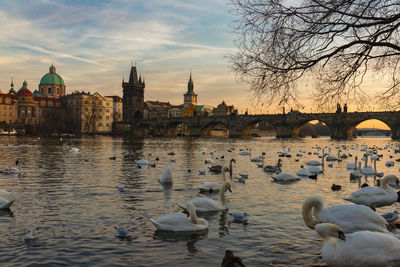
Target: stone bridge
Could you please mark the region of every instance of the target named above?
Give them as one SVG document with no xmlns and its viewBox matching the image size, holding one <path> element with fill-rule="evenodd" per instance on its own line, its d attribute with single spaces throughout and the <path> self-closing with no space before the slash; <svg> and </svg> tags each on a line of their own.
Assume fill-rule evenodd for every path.
<svg viewBox="0 0 400 267">
<path fill-rule="evenodd" d="M 330 130 L 332 139 L 346 139 L 352 137 L 352 132 L 358 124 L 364 121 L 372 119 L 376 119 L 385 123 L 390 127 L 392 135 L 392 139 L 400 139 L 400 112 L 364 112 L 342 113 L 303 113 L 264 115 L 241 115 L 219 116 L 178 117 L 162 118 L 142 120 L 132 124 L 132 131 L 135 136 L 162 136 L 167 137 L 176 135 L 176 127 L 181 123 L 185 123 L 190 130 L 190 136 L 205 137 L 209 137 L 211 130 L 214 126 L 221 125 L 225 126 L 229 133 L 229 137 L 245 137 L 250 135 L 251 129 L 259 123 L 265 121 L 272 125 L 277 134 L 276 138 L 287 138 L 298 137 L 300 128 L 307 123 L 314 120 L 318 120 L 326 124 Z"/>
</svg>

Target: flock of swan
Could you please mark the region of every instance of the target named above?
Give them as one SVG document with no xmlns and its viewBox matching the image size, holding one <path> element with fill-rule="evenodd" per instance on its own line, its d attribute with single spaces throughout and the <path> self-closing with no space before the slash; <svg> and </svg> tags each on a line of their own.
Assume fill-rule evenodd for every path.
<svg viewBox="0 0 400 267">
<path fill-rule="evenodd" d="M 343 204 L 326 207 L 323 198 L 318 195 L 312 195 L 303 202 L 301 213 L 306 226 L 315 231 L 323 238 L 322 257 L 329 266 L 400 266 L 400 239 L 390 232 L 391 223 L 398 219 L 397 211 L 383 216 L 375 212 L 377 208 L 389 206 L 399 201 L 400 194 L 391 188 L 400 189 L 399 180 L 396 175 L 391 174 L 385 175 L 381 172 L 377 172 L 376 161 L 380 159 L 377 149 L 364 146 L 360 151 L 364 157 L 358 162 L 358 156 L 354 156 L 354 162 L 347 163 L 346 167 L 349 172 L 349 179 L 360 179 L 365 175 L 384 178 L 378 180 L 378 186 L 366 185 L 343 199 L 354 204 Z M 231 191 L 231 184 L 226 177 L 227 171 L 232 178 L 234 159 L 231 158 L 229 166 L 211 165 L 208 171 L 221 174 L 222 181 L 208 181 L 198 185 L 198 190 L 201 195 L 176 205 L 183 211 L 170 213 L 158 218 L 148 218 L 158 231 L 165 231 L 177 233 L 194 233 L 208 231 L 210 223 L 200 215 L 209 212 L 229 211 L 225 198 L 225 192 Z M 240 150 L 239 156 L 249 156 L 249 161 L 254 163 L 266 173 L 270 173 L 274 182 L 283 183 L 290 183 L 305 178 L 317 179 L 318 175 L 325 171 L 325 166 L 328 162 L 341 161 L 353 156 L 348 153 L 342 154 L 339 148 L 337 152 L 337 157 L 320 149 L 313 153 L 318 156 L 318 160 L 306 161 L 295 174 L 284 172 L 285 168 L 279 158 L 276 165 L 270 165 L 264 166 L 265 153 L 253 158 L 250 150 Z M 158 182 L 165 188 L 171 188 L 173 184 L 173 177 L 170 165 L 166 163 Z M 0 189 L 0 209 L 9 209 L 16 199 L 13 193 Z M 17 174 L 22 173 L 22 161 L 16 160 L 16 167 L 0 169 L 1 174 Z M 235 222 L 247 223 L 247 213 L 229 213 Z M 24 237 L 26 241 L 36 239 L 39 228 L 28 230 Z M 130 237 L 130 229 L 122 229 L 115 226 L 115 231 L 119 237 Z M 146 159 L 140 159 L 135 162 L 139 169 L 150 164 L 150 154 Z M 277 151 L 278 157 L 291 157 L 292 153 L 290 149 Z M 236 258 L 231 251 L 227 250 L 226 255 L 226 261 Z M 206 194 L 218 193 L 219 197 L 218 201 L 211 198 Z M 307 152 L 299 151 L 296 155 L 297 162 Z M 204 163 L 209 165 L 213 163 L 213 157 L 207 157 Z M 248 178 L 248 174 L 240 174 L 240 178 L 244 181 Z M 117 186 L 118 191 L 126 193 L 126 188 Z M 393 166 L 393 161 L 386 161 L 385 166 Z M 394 151 L 400 152 L 400 148 L 393 148 Z M 200 152 L 204 154 L 205 148 L 201 148 Z M 342 188 L 336 184 L 337 191 Z M 368 158 L 374 167 L 368 164 Z M 364 161 L 364 167 L 361 167 L 361 161 Z M 201 169 L 198 175 L 203 175 Z"/>
</svg>

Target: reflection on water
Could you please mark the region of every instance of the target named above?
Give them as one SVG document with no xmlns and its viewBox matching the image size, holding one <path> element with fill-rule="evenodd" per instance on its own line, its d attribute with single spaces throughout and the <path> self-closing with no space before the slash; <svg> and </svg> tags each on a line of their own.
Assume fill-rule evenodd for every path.
<svg viewBox="0 0 400 267">
<path fill-rule="evenodd" d="M 318 194 L 324 197 L 327 206 L 346 203 L 341 199 L 361 187 L 362 183 L 376 184 L 376 178 L 371 176 L 351 181 L 345 164 L 353 162 L 357 151 L 350 149 L 355 143 L 381 147 L 398 145 L 388 139 L 360 139 L 352 141 L 332 141 L 328 139 L 314 139 L 280 140 L 267 138 L 247 139 L 139 139 L 97 136 L 63 140 L 48 138 L 0 137 L 0 149 L 7 152 L 0 159 L 0 169 L 13 165 L 17 159 L 24 159 L 23 175 L 0 175 L 0 188 L 9 191 L 13 189 L 18 198 L 10 211 L 0 211 L 0 230 L 2 238 L 0 245 L 0 262 L 2 266 L 30 265 L 62 265 L 131 266 L 134 258 L 134 265 L 143 266 L 165 265 L 184 266 L 219 266 L 227 249 L 232 249 L 248 266 L 292 265 L 323 265 L 320 250 L 322 242 L 315 232 L 304 225 L 301 215 L 301 204 L 311 194 Z M 250 175 L 245 184 L 239 183 L 227 175 L 226 179 L 231 182 L 232 192 L 225 195 L 230 213 L 249 213 L 248 224 L 234 223 L 229 213 L 221 212 L 198 215 L 207 219 L 210 225 L 208 233 L 180 235 L 156 231 L 148 219 L 161 217 L 169 213 L 181 210 L 176 204 L 199 196 L 199 186 L 206 181 L 222 182 L 222 176 L 207 171 L 213 165 L 229 166 L 230 159 L 235 159 L 232 177 L 239 177 L 239 173 Z M 319 160 L 313 153 L 317 146 L 330 148 L 334 156 L 339 147 L 354 155 L 340 162 L 332 162 L 332 167 L 325 166 L 324 172 L 315 180 L 304 178 L 294 183 L 284 184 L 272 182 L 272 174 L 267 174 L 247 157 L 239 155 L 240 149 L 251 149 L 254 156 L 266 153 L 265 165 L 275 165 L 278 159 L 277 151 L 291 149 L 292 158 L 283 157 L 283 171 L 293 174 L 308 160 Z M 385 167 L 384 163 L 393 154 L 393 160 L 400 158 L 390 150 L 378 150 L 384 156 L 377 164 L 378 172 L 398 174 L 398 166 Z M 174 181 L 171 187 L 162 186 L 158 181 L 166 163 L 170 164 Z M 38 226 L 42 229 L 37 240 L 28 244 L 23 241 L 24 230 Z M 120 239 L 115 235 L 114 226 L 131 229 L 131 239 Z M 135 160 L 147 158 L 150 153 L 149 160 L 154 167 L 136 167 Z M 332 183 L 342 185 L 342 191 L 331 191 Z M 380 214 L 391 211 L 394 207 L 377 209 Z M 124 186 L 127 192 L 119 192 L 115 186 Z M 301 157 L 294 156 L 299 150 L 307 152 Z M 209 194 L 212 199 L 219 201 L 219 194 Z M 205 158 L 212 158 L 212 164 L 205 164 Z M 198 174 L 205 169 L 205 175 Z"/>
</svg>

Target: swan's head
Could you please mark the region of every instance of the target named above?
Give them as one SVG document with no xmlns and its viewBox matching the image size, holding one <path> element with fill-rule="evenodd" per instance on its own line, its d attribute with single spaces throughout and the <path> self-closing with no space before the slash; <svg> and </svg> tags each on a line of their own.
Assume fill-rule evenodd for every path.
<svg viewBox="0 0 400 267">
<path fill-rule="evenodd" d="M 337 238 L 343 240 L 344 242 L 346 238 L 343 231 L 338 225 L 329 223 L 320 223 L 315 226 L 315 230 L 319 233 L 318 234 L 324 238 L 332 237 L 333 238 Z"/>
<path fill-rule="evenodd" d="M 225 193 L 228 189 L 232 194 L 231 186 L 229 182 L 226 182 L 224 185 L 225 191 L 224 189 Z"/>
<path fill-rule="evenodd" d="M 235 163 L 236 165 L 236 160 L 232 158 L 230 161 L 230 163 Z"/>
<path fill-rule="evenodd" d="M 382 179 L 380 183 L 380 187 L 387 187 L 388 182 L 391 181 L 395 182 L 398 187 L 399 185 L 399 180 L 396 175 L 390 174 L 388 175 L 387 175 Z"/>
</svg>

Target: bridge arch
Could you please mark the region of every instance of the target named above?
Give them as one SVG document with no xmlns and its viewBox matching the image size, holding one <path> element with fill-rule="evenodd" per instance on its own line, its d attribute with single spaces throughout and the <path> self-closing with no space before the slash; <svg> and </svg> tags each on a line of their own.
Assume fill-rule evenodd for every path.
<svg viewBox="0 0 400 267">
<path fill-rule="evenodd" d="M 186 121 L 182 120 L 175 120 L 177 121 L 170 122 L 165 129 L 164 134 L 164 136 L 168 137 L 185 136 L 190 136 L 190 128 Z"/>
<path fill-rule="evenodd" d="M 262 128 L 267 131 L 268 131 L 274 136 L 276 136 L 277 132 L 277 130 L 274 125 L 270 122 L 264 119 L 256 119 L 258 120 L 254 120 L 246 124 L 241 130 L 241 136 L 246 137 L 252 136 L 251 135 L 253 130 L 258 126 L 260 127 L 260 124 L 262 124 Z"/>
<path fill-rule="evenodd" d="M 297 138 L 301 137 L 301 135 L 300 133 L 303 127 L 310 123 L 312 124 L 314 124 L 310 122 L 317 122 L 316 124 L 320 123 L 327 127 L 329 130 L 329 132 L 327 132 L 327 135 L 330 136 L 332 131 L 327 122 L 327 121 L 319 119 L 320 118 L 309 118 L 311 119 L 303 120 L 301 121 L 294 126 L 292 130 L 292 136 L 293 138 Z M 315 132 L 312 136 L 316 135 L 316 136 L 318 135 L 316 131 Z M 318 127 L 318 126 L 319 125 L 315 126 Z"/>
<path fill-rule="evenodd" d="M 229 128 L 224 122 L 220 121 L 213 121 L 208 123 L 201 128 L 201 137 L 212 137 L 212 129 L 217 126 L 223 126 L 224 129 L 225 127 L 226 135 L 227 136 L 229 136 Z"/>
<path fill-rule="evenodd" d="M 352 123 L 346 130 L 346 136 L 349 138 L 353 137 L 355 134 L 355 129 L 361 124 L 366 123 L 373 120 L 378 121 L 384 124 L 389 128 L 391 133 L 393 134 L 394 128 L 391 124 L 390 122 L 383 118 L 365 118 L 363 119 L 357 120 Z M 369 125 L 366 125 L 366 128 L 372 128 L 367 126 Z M 374 128 L 374 126 L 371 127 Z"/>
</svg>

